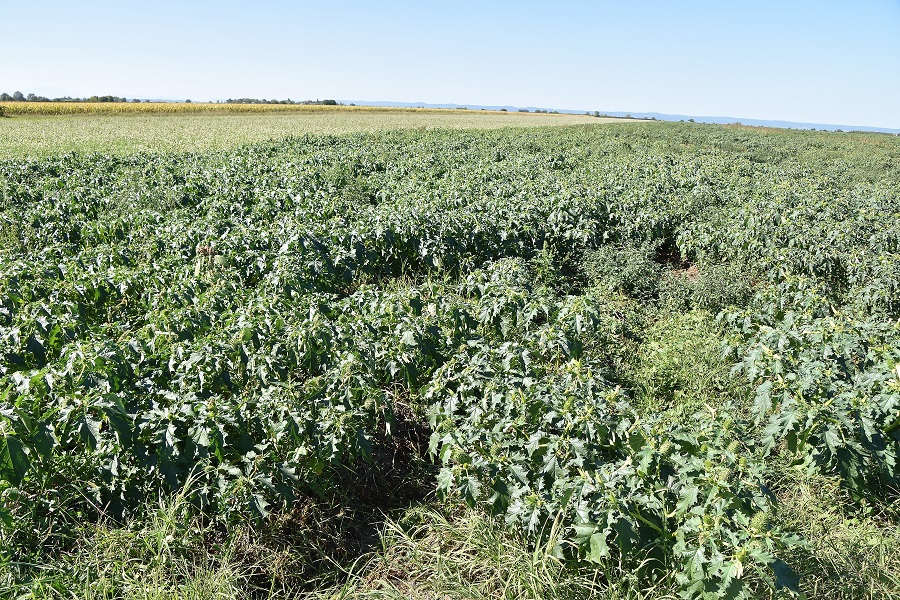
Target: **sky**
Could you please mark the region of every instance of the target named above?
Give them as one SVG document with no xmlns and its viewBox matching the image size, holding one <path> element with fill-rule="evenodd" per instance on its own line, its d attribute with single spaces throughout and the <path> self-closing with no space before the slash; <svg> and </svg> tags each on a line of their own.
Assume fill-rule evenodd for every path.
<svg viewBox="0 0 900 600">
<path fill-rule="evenodd" d="M 242 0 L 114 1 L 0 0 L 0 91 L 57 96 L 119 95 L 127 97 L 208 100 L 242 97 L 507 105 L 565 109 L 670 113 L 900 128 L 900 0 L 592 1 L 519 2 L 327 1 Z"/>
</svg>

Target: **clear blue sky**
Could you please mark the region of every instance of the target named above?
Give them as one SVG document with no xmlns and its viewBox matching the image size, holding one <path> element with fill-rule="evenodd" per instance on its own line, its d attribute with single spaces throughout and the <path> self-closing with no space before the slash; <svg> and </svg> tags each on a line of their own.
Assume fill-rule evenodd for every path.
<svg viewBox="0 0 900 600">
<path fill-rule="evenodd" d="M 607 1 L 505 2 L 345 1 L 341 2 L 196 0 L 110 1 L 0 0 L 0 91 L 79 96 L 94 94 L 203 100 L 233 97 L 411 101 L 726 116 L 900 128 L 900 0 Z"/>
</svg>

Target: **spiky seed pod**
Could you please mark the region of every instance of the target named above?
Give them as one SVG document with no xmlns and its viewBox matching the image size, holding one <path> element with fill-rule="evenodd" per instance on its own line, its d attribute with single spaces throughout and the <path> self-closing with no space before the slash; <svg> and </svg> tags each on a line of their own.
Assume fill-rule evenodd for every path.
<svg viewBox="0 0 900 600">
<path fill-rule="evenodd" d="M 750 526 L 753 531 L 761 533 L 768 531 L 771 525 L 771 515 L 764 511 L 757 511 L 751 519 Z"/>
<path fill-rule="evenodd" d="M 667 440 L 660 445 L 659 450 L 660 454 L 666 457 L 670 456 L 674 450 L 674 444 L 669 440 Z"/>
</svg>

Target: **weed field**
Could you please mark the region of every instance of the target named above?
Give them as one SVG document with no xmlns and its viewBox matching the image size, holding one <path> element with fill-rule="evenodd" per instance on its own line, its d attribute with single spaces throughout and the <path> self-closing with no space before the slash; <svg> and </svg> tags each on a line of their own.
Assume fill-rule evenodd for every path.
<svg viewBox="0 0 900 600">
<path fill-rule="evenodd" d="M 573 125 L 623 121 L 618 119 L 562 114 L 387 108 L 373 107 L 203 104 L 88 104 L 60 103 L 59 112 L 82 106 L 91 112 L 80 113 L 52 113 L 55 103 L 26 103 L 14 110 L 10 103 L 0 103 L 10 117 L 0 119 L 0 158 L 43 157 L 74 151 L 93 151 L 119 155 L 140 152 L 179 152 L 233 148 L 242 144 L 305 134 L 339 134 L 409 129 L 461 128 L 472 129 Z"/>
<path fill-rule="evenodd" d="M 0 590 L 19 598 L 202 597 L 628 598 L 888 598 L 900 595 L 900 138 L 875 134 L 832 134 L 699 125 L 625 123 L 570 127 L 384 131 L 124 153 L 82 152 L 0 162 Z"/>
</svg>

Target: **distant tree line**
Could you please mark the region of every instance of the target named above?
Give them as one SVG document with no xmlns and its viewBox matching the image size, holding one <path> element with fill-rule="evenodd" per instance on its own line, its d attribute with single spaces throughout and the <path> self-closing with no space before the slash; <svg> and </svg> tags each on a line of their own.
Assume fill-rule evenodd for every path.
<svg viewBox="0 0 900 600">
<path fill-rule="evenodd" d="M 294 101 L 290 99 L 282 100 L 273 99 L 269 100 L 265 99 L 247 98 L 239 98 L 235 99 L 229 98 L 224 102 L 228 104 L 276 104 L 299 105 L 324 105 L 335 106 L 340 104 L 334 99 L 314 100 Z"/>
<path fill-rule="evenodd" d="M 0 101 L 33 102 L 90 102 L 94 103 L 99 102 L 127 102 L 127 98 L 108 95 L 100 96 L 91 96 L 87 98 L 73 98 L 68 96 L 57 98 L 50 98 L 30 93 L 26 95 L 19 91 L 16 91 L 12 94 L 5 93 L 0 93 Z"/>
<path fill-rule="evenodd" d="M 50 98 L 30 93 L 26 95 L 16 90 L 13 94 L 0 93 L 0 101 L 31 102 L 86 102 L 91 103 L 114 102 L 128 102 L 128 98 L 109 95 L 98 96 L 96 95 L 84 98 L 75 98 L 67 96 L 56 98 Z M 337 101 L 332 99 L 295 101 L 290 99 L 284 100 L 271 99 L 241 98 L 233 99 L 229 98 L 225 103 L 232 104 L 279 104 L 302 105 L 340 105 Z M 138 99 L 133 99 L 132 102 L 142 102 Z M 192 101 L 186 100 L 187 104 Z"/>
</svg>

